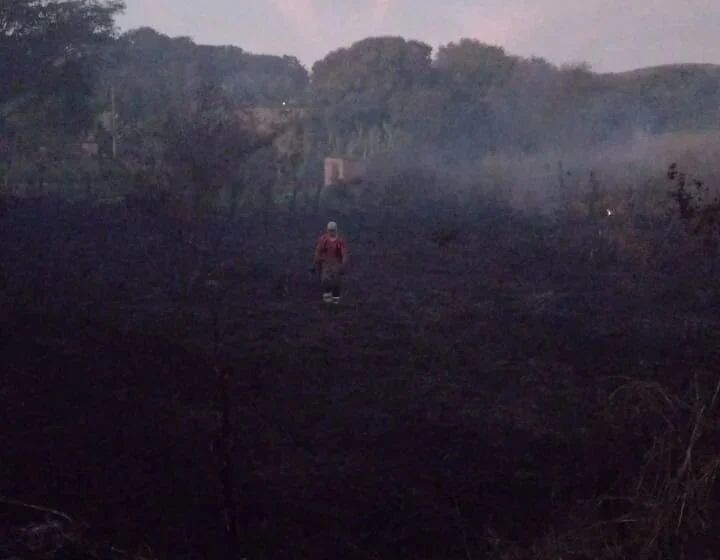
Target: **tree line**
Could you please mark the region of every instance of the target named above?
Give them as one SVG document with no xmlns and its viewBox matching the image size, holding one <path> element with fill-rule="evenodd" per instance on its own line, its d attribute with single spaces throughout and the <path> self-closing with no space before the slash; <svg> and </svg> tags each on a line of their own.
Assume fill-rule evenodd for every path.
<svg viewBox="0 0 720 560">
<path fill-rule="evenodd" d="M 720 118 L 720 69 L 712 66 L 686 65 L 621 74 L 596 74 L 583 64 L 559 67 L 539 58 L 522 58 L 474 39 L 464 39 L 433 49 L 427 44 L 398 37 L 372 37 L 328 54 L 309 71 L 295 58 L 251 54 L 238 47 L 197 45 L 188 37 L 171 38 L 147 27 L 118 34 L 114 18 L 125 8 L 121 0 L 6 0 L 0 7 L 0 164 L 6 179 L 12 167 L 30 169 L 30 176 L 73 159 L 78 138 L 92 137 L 102 154 L 108 151 L 108 133 L 122 138 L 119 160 L 142 181 L 202 189 L 215 194 L 223 187 L 236 194 L 254 185 L 269 185 L 281 175 L 286 179 L 317 178 L 320 159 L 329 154 L 371 159 L 427 154 L 448 166 L 495 153 L 534 153 L 548 148 L 585 147 L 623 141 L 637 133 L 658 134 L 679 130 L 717 128 Z M 306 107 L 307 117 L 291 131 L 282 148 L 239 126 L 243 111 L 256 107 Z M 102 165 L 74 162 L 74 173 L 84 165 L 90 178 Z"/>
</svg>

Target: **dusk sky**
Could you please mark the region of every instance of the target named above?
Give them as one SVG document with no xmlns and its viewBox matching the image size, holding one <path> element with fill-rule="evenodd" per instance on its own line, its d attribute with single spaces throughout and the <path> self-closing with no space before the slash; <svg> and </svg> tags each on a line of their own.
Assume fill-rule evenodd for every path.
<svg viewBox="0 0 720 560">
<path fill-rule="evenodd" d="M 512 54 L 541 56 L 559 64 L 586 61 L 598 72 L 619 71 L 653 65 L 684 62 L 720 63 L 720 0 L 329 0 L 126 0 L 127 12 L 119 21 L 123 30 L 146 25 L 172 36 L 180 35 L 191 36 L 197 43 L 235 45 L 251 52 L 296 55 L 308 68 L 330 51 L 369 36 L 396 35 L 421 40 L 435 47 L 465 37 L 503 46 Z"/>
</svg>

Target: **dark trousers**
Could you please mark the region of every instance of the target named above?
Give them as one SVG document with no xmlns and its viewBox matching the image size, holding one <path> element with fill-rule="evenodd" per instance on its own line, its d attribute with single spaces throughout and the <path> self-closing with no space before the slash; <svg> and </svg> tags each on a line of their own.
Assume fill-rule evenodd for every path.
<svg viewBox="0 0 720 560">
<path fill-rule="evenodd" d="M 321 285 L 324 293 L 332 293 L 333 297 L 340 297 L 341 293 L 341 276 L 338 272 L 330 270 L 323 270 L 321 277 Z"/>
</svg>

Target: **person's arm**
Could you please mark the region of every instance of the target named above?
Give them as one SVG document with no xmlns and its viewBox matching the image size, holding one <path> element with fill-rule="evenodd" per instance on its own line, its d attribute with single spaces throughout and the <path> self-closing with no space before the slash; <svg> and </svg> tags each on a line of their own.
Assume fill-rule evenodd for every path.
<svg viewBox="0 0 720 560">
<path fill-rule="evenodd" d="M 324 242 L 324 236 L 318 240 L 314 254 L 313 267 L 315 270 L 319 270 L 321 266 L 322 261 L 322 257 Z"/>
<path fill-rule="evenodd" d="M 342 249 L 342 257 L 341 262 L 343 269 L 346 266 L 349 260 L 349 250 L 346 242 L 343 238 L 341 249 Z"/>
</svg>

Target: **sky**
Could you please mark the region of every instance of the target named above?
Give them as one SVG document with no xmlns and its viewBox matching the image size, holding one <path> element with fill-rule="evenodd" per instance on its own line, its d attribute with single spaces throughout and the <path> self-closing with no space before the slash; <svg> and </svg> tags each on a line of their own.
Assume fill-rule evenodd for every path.
<svg viewBox="0 0 720 560">
<path fill-rule="evenodd" d="M 254 53 L 296 56 L 309 69 L 329 52 L 370 36 L 396 35 L 424 41 L 434 47 L 468 37 L 504 47 L 511 54 L 543 57 L 557 64 L 587 62 L 597 72 L 615 72 L 663 64 L 685 63 L 720 63 L 720 0 L 126 0 L 127 11 L 119 20 L 122 31 L 146 25 L 172 36 L 188 36 L 201 44 L 235 45 Z"/>
</svg>

